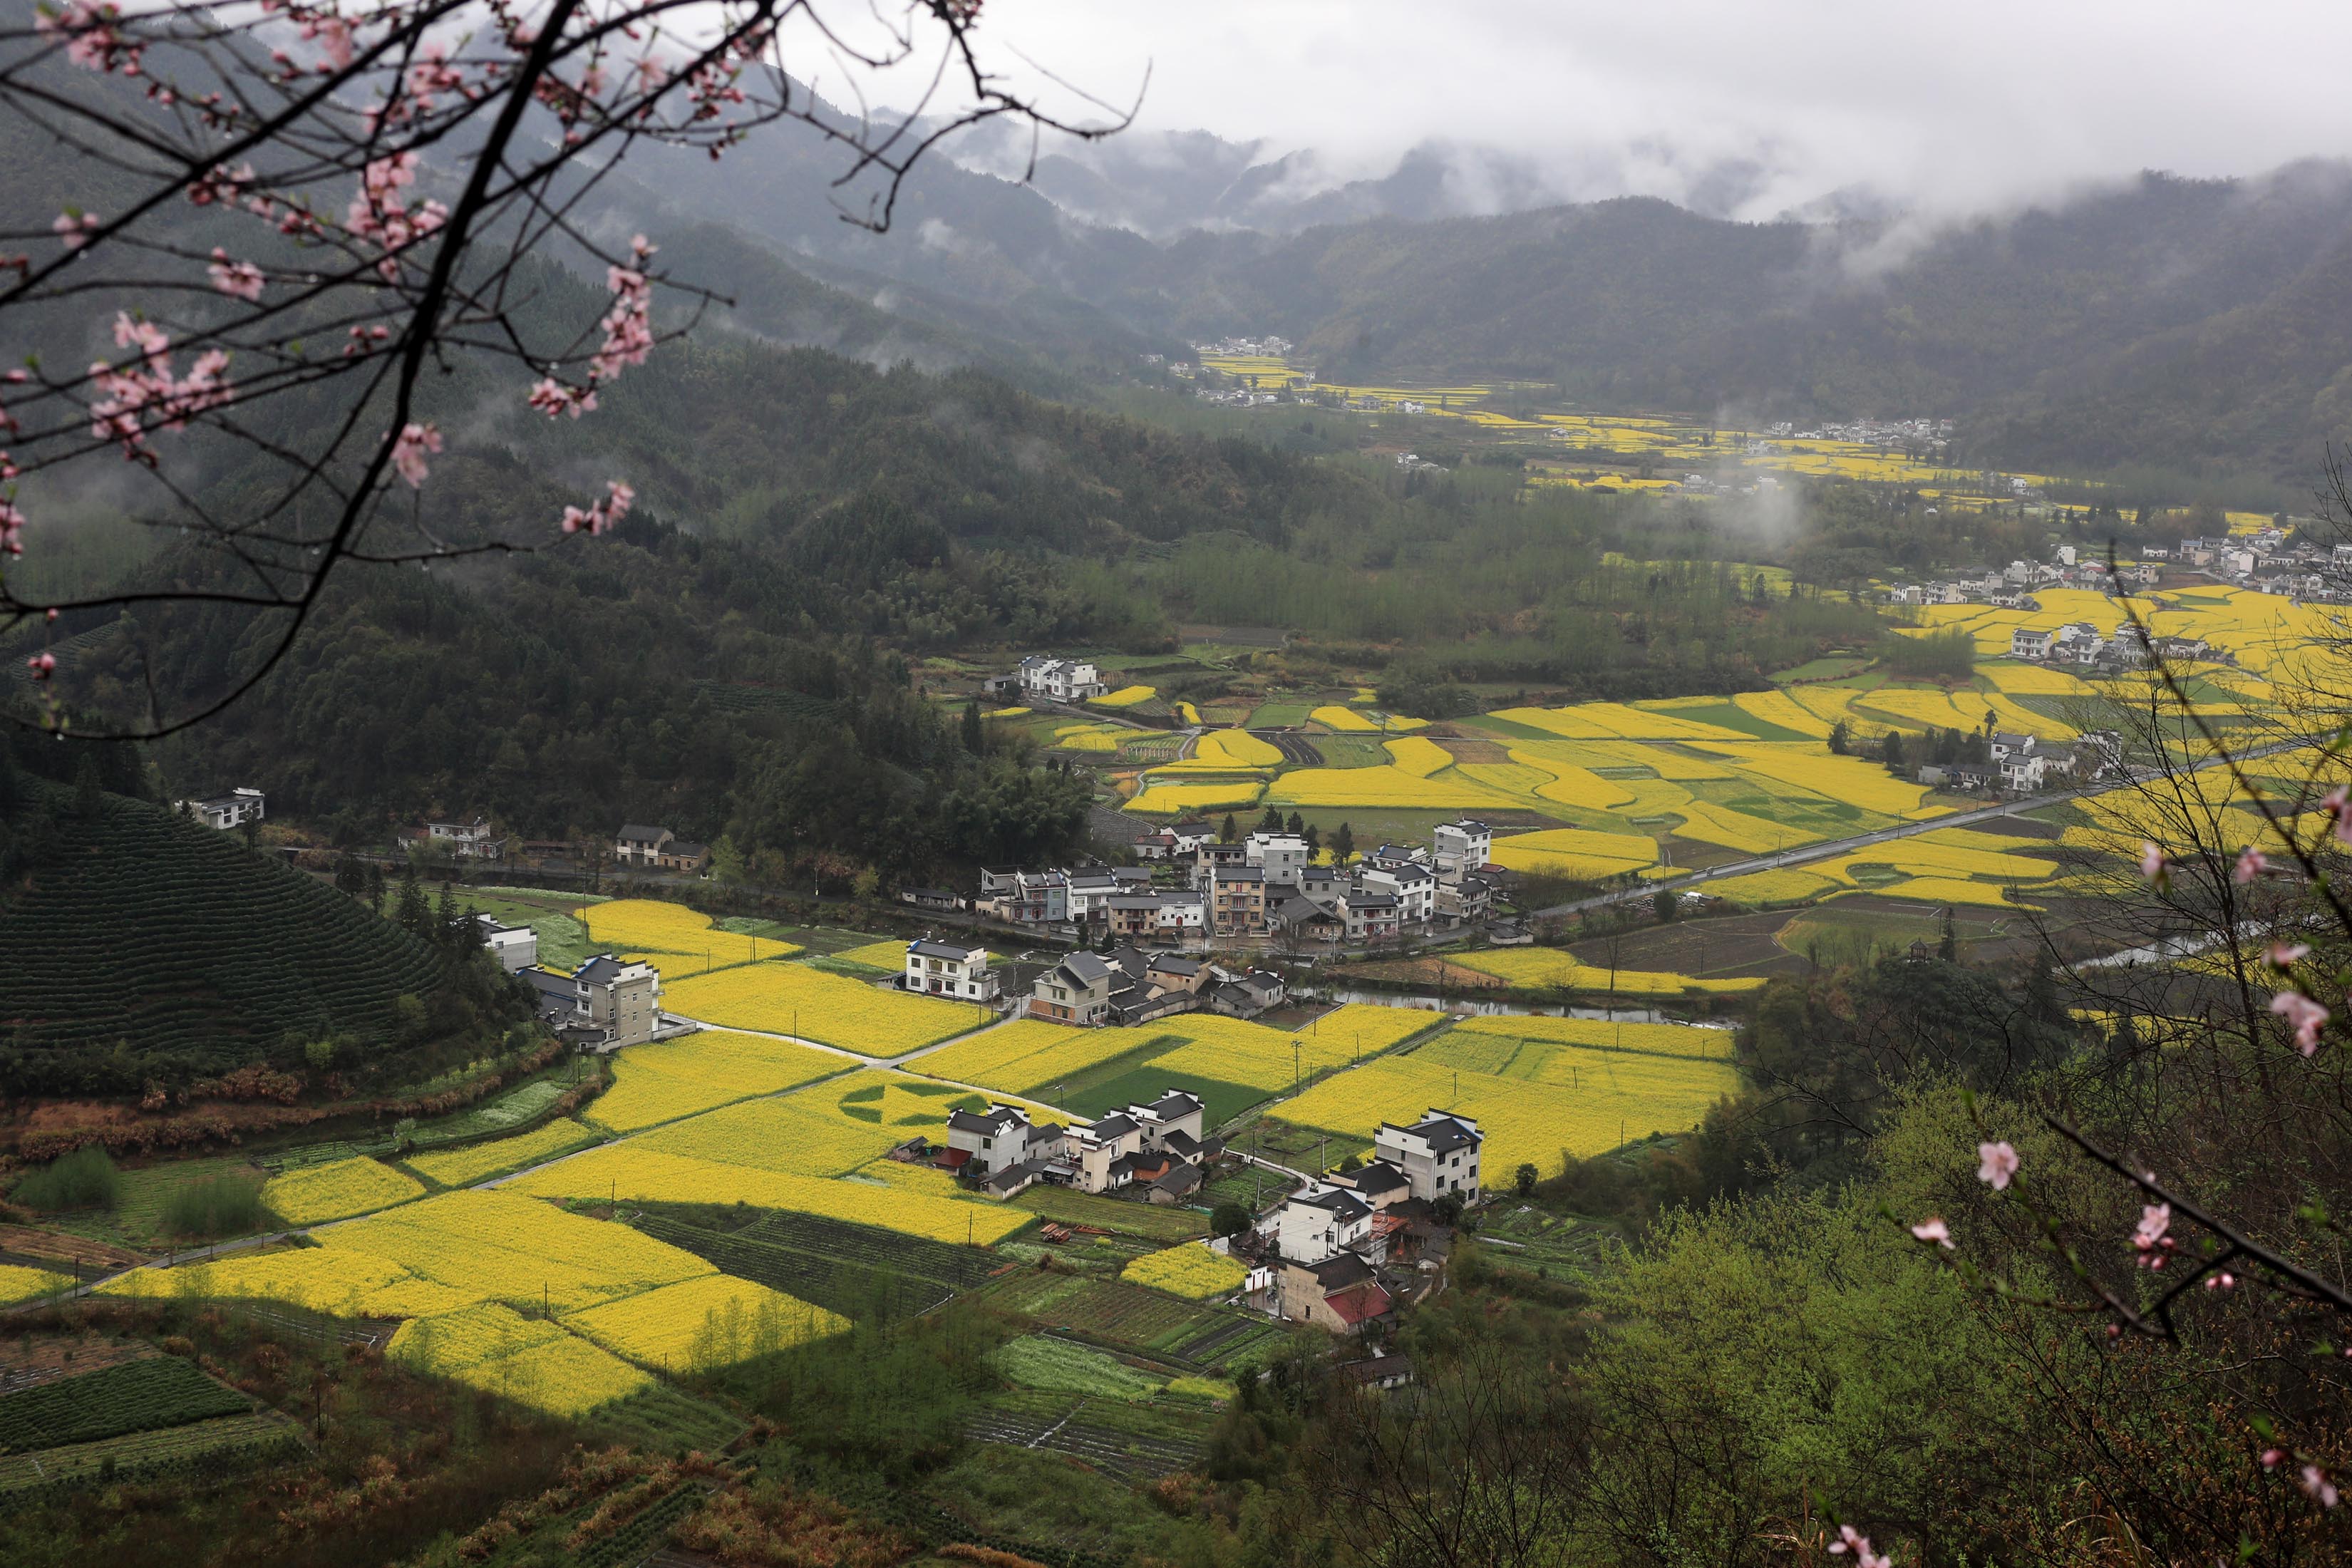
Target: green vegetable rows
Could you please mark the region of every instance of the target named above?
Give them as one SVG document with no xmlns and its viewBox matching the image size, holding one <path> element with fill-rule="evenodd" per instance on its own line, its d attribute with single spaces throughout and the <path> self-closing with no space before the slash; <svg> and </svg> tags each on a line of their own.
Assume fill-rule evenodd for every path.
<svg viewBox="0 0 2352 1568">
<path fill-rule="evenodd" d="M 146 1358 L 41 1384 L 0 1398 L 0 1454 L 29 1452 L 192 1424 L 220 1416 L 250 1414 L 253 1401 L 215 1381 L 186 1361 L 169 1356 Z"/>
</svg>

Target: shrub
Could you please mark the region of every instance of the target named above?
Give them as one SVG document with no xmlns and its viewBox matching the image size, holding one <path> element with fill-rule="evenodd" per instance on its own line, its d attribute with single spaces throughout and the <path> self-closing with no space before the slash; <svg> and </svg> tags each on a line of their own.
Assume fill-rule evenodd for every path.
<svg viewBox="0 0 2352 1568">
<path fill-rule="evenodd" d="M 262 1180 L 257 1177 L 231 1174 L 202 1178 L 179 1187 L 169 1195 L 163 1207 L 163 1228 L 168 1234 L 180 1237 L 205 1237 L 231 1235 L 260 1228 L 265 1214 L 260 1200 Z"/>
<path fill-rule="evenodd" d="M 86 1145 L 26 1175 L 16 1186 L 13 1194 L 17 1202 L 43 1211 L 114 1207 L 118 1198 L 120 1177 L 112 1161 L 100 1146 Z"/>
</svg>

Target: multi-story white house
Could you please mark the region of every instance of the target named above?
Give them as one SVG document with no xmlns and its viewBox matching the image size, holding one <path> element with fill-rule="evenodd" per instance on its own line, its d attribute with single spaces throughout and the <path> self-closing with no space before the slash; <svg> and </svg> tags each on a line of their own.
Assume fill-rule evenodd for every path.
<svg viewBox="0 0 2352 1568">
<path fill-rule="evenodd" d="M 1078 702 L 1104 694 L 1108 689 L 1101 679 L 1097 667 L 1090 661 L 1055 658 L 1045 656 L 1032 656 L 1022 660 L 1018 671 L 1022 691 L 1032 698 L 1065 703 Z"/>
<path fill-rule="evenodd" d="M 1433 866 L 1384 849 L 1367 860 L 1358 876 L 1360 884 L 1367 892 L 1387 892 L 1397 899 L 1399 919 L 1405 925 L 1426 924 L 1433 917 L 1437 879 Z"/>
<path fill-rule="evenodd" d="M 265 817 L 265 796 L 262 791 L 247 787 L 236 787 L 227 792 L 174 801 L 173 809 L 216 829 L 235 828 L 248 821 L 259 821 Z"/>
<path fill-rule="evenodd" d="M 946 1142 L 950 1152 L 949 1163 L 958 1170 L 985 1179 L 1009 1168 L 1032 1162 L 1049 1162 L 1067 1155 L 1069 1130 L 1055 1122 L 1035 1122 L 1022 1107 L 997 1103 L 983 1111 L 956 1110 L 948 1116 Z"/>
<path fill-rule="evenodd" d="M 659 973 L 647 963 L 604 954 L 588 959 L 569 974 L 531 966 L 519 971 L 540 993 L 541 1016 L 557 1029 L 598 1050 L 608 1051 L 649 1041 L 661 1021 Z"/>
<path fill-rule="evenodd" d="M 2011 651 L 2012 657 L 2041 661 L 2048 658 L 2055 637 L 2050 630 L 2019 627 L 2012 630 Z"/>
<path fill-rule="evenodd" d="M 1372 1208 L 1356 1193 L 1347 1188 L 1313 1181 L 1279 1206 L 1264 1228 L 1286 1261 L 1307 1264 L 1318 1264 L 1345 1251 L 1358 1250 L 1370 1244 Z"/>
<path fill-rule="evenodd" d="M 488 915 L 476 915 L 476 919 L 482 941 L 507 973 L 514 973 L 536 964 L 538 961 L 536 931 L 529 926 L 509 926 Z"/>
<path fill-rule="evenodd" d="M 496 859 L 503 858 L 504 840 L 486 817 L 478 816 L 470 822 L 456 820 L 427 822 L 425 831 L 427 847 L 460 858 Z"/>
<path fill-rule="evenodd" d="M 1457 881 L 1462 876 L 1475 873 L 1488 863 L 1492 844 L 1492 829 L 1481 821 L 1466 818 L 1437 826 L 1433 832 L 1433 859 L 1441 877 Z"/>
<path fill-rule="evenodd" d="M 908 990 L 978 1002 L 994 1002 L 1000 994 L 1000 976 L 990 968 L 990 952 L 983 946 L 924 938 L 908 943 L 903 986 Z"/>
<path fill-rule="evenodd" d="M 1268 889 L 1294 886 L 1298 880 L 1300 872 L 1312 858 L 1302 837 L 1287 833 L 1255 832 L 1246 841 L 1244 864 L 1262 868 Z"/>
<path fill-rule="evenodd" d="M 1383 1122 L 1375 1133 L 1375 1159 L 1402 1171 L 1411 1185 L 1412 1196 L 1428 1202 L 1450 1194 L 1466 1204 L 1476 1202 L 1480 1192 L 1480 1154 L 1484 1141 L 1475 1120 L 1431 1107 L 1419 1122 L 1406 1127 Z"/>
</svg>

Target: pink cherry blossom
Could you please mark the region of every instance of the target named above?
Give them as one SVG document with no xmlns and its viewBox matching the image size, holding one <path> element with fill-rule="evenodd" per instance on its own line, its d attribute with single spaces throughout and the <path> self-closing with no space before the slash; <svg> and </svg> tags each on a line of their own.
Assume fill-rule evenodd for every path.
<svg viewBox="0 0 2352 1568">
<path fill-rule="evenodd" d="M 28 658 L 26 662 L 28 669 L 35 679 L 45 680 L 51 678 L 57 667 L 58 662 L 53 653 L 45 651 Z"/>
<path fill-rule="evenodd" d="M 1947 1250 L 1953 1249 L 1947 1223 L 1939 1217 L 1932 1217 L 1909 1227 L 1911 1234 L 1921 1242 L 1931 1242 Z"/>
<path fill-rule="evenodd" d="M 2153 1270 L 2162 1268 L 2166 1257 L 2174 1247 L 2172 1239 L 2167 1235 L 2171 1218 L 2171 1211 L 2168 1203 L 2143 1206 L 2142 1215 L 2134 1234 L 2134 1245 L 2139 1264 Z"/>
<path fill-rule="evenodd" d="M 1831 1554 L 1842 1554 L 1850 1551 L 1854 1554 L 1856 1568 L 1891 1568 L 1891 1558 L 1888 1554 L 1874 1552 L 1869 1538 L 1859 1533 L 1852 1525 L 1840 1525 L 1840 1540 L 1830 1544 L 1828 1550 Z"/>
<path fill-rule="evenodd" d="M 100 226 L 100 220 L 95 214 L 65 213 L 53 220 L 52 228 L 67 249 L 79 249 L 88 243 Z"/>
<path fill-rule="evenodd" d="M 561 521 L 564 533 L 585 531 L 592 535 L 600 534 L 622 521 L 634 505 L 635 489 L 624 480 L 608 481 L 606 497 L 586 509 L 567 506 Z"/>
<path fill-rule="evenodd" d="M 2270 1011 L 2287 1019 L 2294 1028 L 2295 1041 L 2303 1055 L 2309 1057 L 2316 1051 L 2319 1031 L 2329 1020 L 2331 1015 L 2326 1007 L 2294 990 L 2282 990 L 2273 996 Z"/>
<path fill-rule="evenodd" d="M 0 498 L 0 549 L 11 556 L 21 556 L 23 552 L 21 532 L 26 521 L 25 516 L 13 498 Z M 13 466 L 5 462 L 5 453 L 0 453 L 0 477 L 7 477 L 15 472 Z"/>
<path fill-rule="evenodd" d="M 404 426 L 394 443 L 391 460 L 399 476 L 413 488 L 420 488 L 428 476 L 427 454 L 439 454 L 443 449 L 443 437 L 433 424 L 411 422 Z"/>
<path fill-rule="evenodd" d="M 1979 1178 L 1998 1191 L 2006 1189 L 2020 1167 L 2019 1156 L 2011 1142 L 1983 1142 L 1979 1145 Z"/>
<path fill-rule="evenodd" d="M 2347 786 L 2338 786 L 2323 798 L 2323 808 L 2333 819 L 2333 835 L 2340 842 L 2352 843 L 2352 808 L 2347 808 L 2347 797 L 2352 797 L 2352 791 L 2348 791 Z"/>
<path fill-rule="evenodd" d="M 2272 967 L 2282 971 L 2291 968 L 2293 964 L 2307 955 L 2310 950 L 2307 944 L 2279 942 L 2271 944 L 2266 952 L 2267 962 Z"/>
<path fill-rule="evenodd" d="M 2236 863 L 2233 872 L 2233 880 L 2241 886 L 2250 884 L 2267 869 L 2267 858 L 2258 847 L 2250 845 L 2242 851 Z"/>
<path fill-rule="evenodd" d="M 2168 857 L 2154 841 L 2144 841 L 2139 861 L 2140 873 L 2147 879 L 2153 879 L 2164 874 L 2168 864 Z"/>
<path fill-rule="evenodd" d="M 264 276 L 257 265 L 248 261 L 232 261 L 222 247 L 214 247 L 208 271 L 215 288 L 226 295 L 257 302 L 262 295 L 265 282 Z"/>
<path fill-rule="evenodd" d="M 44 10 L 36 15 L 35 30 L 41 35 L 66 37 L 68 60 L 82 68 L 135 76 L 139 74 L 143 46 L 118 26 L 122 16 L 119 6 L 112 4 L 90 4 L 86 0 L 68 0 L 53 13 Z"/>
<path fill-rule="evenodd" d="M 2332 1509 L 2337 1505 L 2339 1499 L 2338 1491 L 2321 1467 L 2314 1464 L 2306 1464 L 2302 1468 L 2301 1485 L 2307 1494 L 2318 1501 L 2324 1509 Z"/>
<path fill-rule="evenodd" d="M 2287 1458 L 2285 1451 L 2275 1447 L 2264 1450 L 2260 1457 L 2260 1462 L 2265 1470 L 2273 1470 Z"/>
</svg>

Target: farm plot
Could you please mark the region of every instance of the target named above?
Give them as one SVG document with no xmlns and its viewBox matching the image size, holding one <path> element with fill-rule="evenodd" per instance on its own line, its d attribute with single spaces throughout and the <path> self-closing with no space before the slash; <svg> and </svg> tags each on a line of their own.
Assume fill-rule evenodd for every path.
<svg viewBox="0 0 2352 1568">
<path fill-rule="evenodd" d="M 1537 1064 L 1544 1053 L 1526 1051 L 1524 1047 L 1569 1045 L 1698 1059 L 1727 1060 L 1732 1057 L 1734 1036 L 1732 1030 L 1662 1023 L 1626 1023 L 1611 1020 L 1520 1015 L 1486 1015 L 1464 1019 L 1446 1034 L 1425 1045 L 1417 1055 L 1433 1053 L 1480 1070 L 1507 1076 L 1549 1077 Z M 1504 1050 L 1501 1056 L 1473 1062 L 1467 1054 L 1477 1049 Z M 1520 1066 L 1511 1065 L 1514 1055 L 1520 1058 Z"/>
<path fill-rule="evenodd" d="M 369 1158 L 359 1157 L 294 1170 L 272 1178 L 260 1191 L 263 1204 L 289 1226 L 306 1226 L 384 1209 L 423 1196 L 425 1189 L 416 1179 Z"/>
<path fill-rule="evenodd" d="M 70 1277 L 38 1268 L 12 1265 L 0 1265 L 0 1309 L 52 1295 L 68 1288 L 73 1282 Z"/>
<path fill-rule="evenodd" d="M 417 1319 L 401 1326 L 387 1349 L 388 1358 L 422 1373 L 447 1378 L 559 1415 L 576 1415 L 646 1389 L 653 1383 L 648 1373 L 548 1321 L 524 1318 L 503 1304 L 483 1303 L 448 1313 Z"/>
<path fill-rule="evenodd" d="M 1532 989 L 1559 989 L 1628 996 L 1675 996 L 1685 993 L 1735 994 L 1759 989 L 1766 983 L 1762 977 L 1710 979 L 1673 973 L 1608 968 L 1585 963 L 1559 949 L 1536 948 L 1478 950 L 1454 957 L 1452 962 L 1461 967 L 1494 976 L 1510 985 Z"/>
<path fill-rule="evenodd" d="M 977 1200 L 939 1197 L 866 1182 L 812 1177 L 611 1143 L 521 1177 L 506 1190 L 549 1197 L 623 1200 L 656 1204 L 740 1203 L 755 1207 L 828 1216 L 940 1241 L 989 1245 L 1018 1232 L 1034 1218 L 1020 1208 Z"/>
<path fill-rule="evenodd" d="M 1241 1288 L 1248 1271 L 1239 1261 L 1201 1245 L 1178 1246 L 1135 1259 L 1122 1270 L 1120 1278 L 1127 1282 L 1165 1291 L 1192 1300 L 1204 1300 L 1230 1294 Z"/>
<path fill-rule="evenodd" d="M 895 1319 L 929 1310 L 982 1278 L 992 1259 L 974 1248 L 928 1241 L 856 1224 L 806 1214 L 770 1214 L 737 1229 L 720 1228 L 719 1218 L 693 1209 L 663 1209 L 639 1215 L 630 1222 L 651 1237 L 704 1258 L 728 1274 L 756 1282 L 851 1318 Z"/>
<path fill-rule="evenodd" d="M 1594 880 L 1637 871 L 1658 861 L 1655 841 L 1645 837 L 1568 828 L 1510 836 L 1495 841 L 1490 854 L 1494 862 L 1507 868 Z"/>
<path fill-rule="evenodd" d="M 1503 1185 L 1519 1163 L 1529 1163 L 1547 1174 L 1558 1169 L 1563 1152 L 1586 1158 L 1654 1131 L 1679 1131 L 1696 1125 L 1716 1101 L 1738 1090 L 1738 1074 L 1727 1062 L 1607 1052 L 1564 1045 L 1552 1047 L 1573 1072 L 1538 1080 L 1454 1067 L 1430 1047 L 1378 1059 L 1328 1079 L 1279 1107 L 1282 1122 L 1325 1130 L 1360 1148 L 1368 1144 L 1380 1122 L 1410 1120 L 1429 1106 L 1443 1106 L 1476 1118 L 1486 1139 L 1480 1177 L 1489 1188 Z"/>
<path fill-rule="evenodd" d="M 1203 783 L 1151 783 L 1126 805 L 1126 810 L 1145 815 L 1181 815 L 1184 813 L 1243 807 L 1255 804 L 1265 790 L 1263 783 L 1255 779 Z"/>
<path fill-rule="evenodd" d="M 1523 1271 L 1556 1275 L 1589 1271 L 1601 1261 L 1612 1237 L 1600 1225 L 1523 1205 L 1501 1210 L 1481 1224 L 1480 1246 L 1493 1249 L 1485 1256 L 1489 1262 Z"/>
<path fill-rule="evenodd" d="M 1206 1234 L 1206 1216 L 1189 1208 L 1159 1205 L 1083 1193 L 1071 1188 L 1042 1184 L 1034 1186 L 1013 1200 L 1010 1208 L 1067 1224 L 1092 1226 L 1168 1245 Z"/>
<path fill-rule="evenodd" d="M 1022 1386 L 1045 1391 L 1131 1398 L 1157 1393 L 1170 1381 L 1122 1363 L 1105 1352 L 1066 1340 L 1034 1334 L 1013 1340 L 992 1354 L 990 1362 L 1000 1373 Z"/>
<path fill-rule="evenodd" d="M 559 1120 L 521 1135 L 414 1157 L 405 1162 L 409 1168 L 439 1186 L 464 1186 L 573 1152 L 599 1142 L 603 1135 L 572 1120 Z"/>
<path fill-rule="evenodd" d="M 564 1326 L 607 1350 L 642 1365 L 701 1372 L 723 1367 L 846 1331 L 850 1325 L 847 1318 L 754 1282 L 722 1274 L 699 1277 L 564 1318 Z"/>
<path fill-rule="evenodd" d="M 1063 1453 L 1105 1473 L 1133 1482 L 1154 1480 L 1187 1468 L 1205 1450 L 1209 1422 L 1206 1412 L 1118 1402 L 1093 1396 L 1036 1392 L 991 1396 L 968 1426 L 967 1436 L 975 1441 Z M 1173 1426 L 1189 1415 L 1196 1431 Z"/>
<path fill-rule="evenodd" d="M 1261 1321 L 1220 1308 L 1192 1305 L 1152 1289 L 1096 1278 L 1025 1270 L 1004 1278 L 978 1293 L 999 1309 L 1029 1317 L 1044 1329 L 1099 1344 L 1184 1363 L 1213 1367 L 1226 1364 L 1256 1340 L 1243 1335 L 1232 1326 L 1254 1327 Z"/>
<path fill-rule="evenodd" d="M 223 1416 L 252 1415 L 256 1407 L 253 1399 L 214 1380 L 189 1362 L 175 1356 L 145 1356 L 0 1396 L 0 1455 L 25 1453 L 183 1426 Z"/>
<path fill-rule="evenodd" d="M 828 1076 L 853 1065 L 841 1057 L 789 1041 L 723 1030 L 705 1030 L 684 1037 L 626 1047 L 614 1058 L 614 1086 L 587 1109 L 584 1119 L 613 1132 L 629 1132 L 760 1095 L 774 1093 Z"/>
<path fill-rule="evenodd" d="M 982 1006 L 887 991 L 794 963 L 761 963 L 685 979 L 667 988 L 668 1003 L 680 1015 L 723 1026 L 795 1036 L 871 1056 L 889 1056 L 925 1047 L 987 1023 L 991 1015 Z"/>
<path fill-rule="evenodd" d="M 276 1412 L 221 1417 L 167 1428 L 0 1458 L 0 1497 L 96 1484 L 126 1484 L 181 1479 L 215 1478 L 252 1470 L 302 1452 L 300 1430 Z"/>
<path fill-rule="evenodd" d="M 632 1148 L 763 1170 L 822 1176 L 844 1174 L 881 1155 L 914 1131 L 940 1131 L 951 1108 L 980 1109 L 982 1097 L 950 1086 L 897 1073 L 867 1069 L 783 1097 L 750 1100 L 671 1123 L 632 1141 Z"/>
<path fill-rule="evenodd" d="M 616 952 L 623 956 L 696 960 L 698 967 L 793 956 L 802 950 L 793 944 L 725 931 L 715 925 L 714 918 L 678 903 L 647 900 L 615 900 L 580 907 L 571 911 L 594 951 Z M 664 963 L 666 971 L 678 965 Z"/>
</svg>

